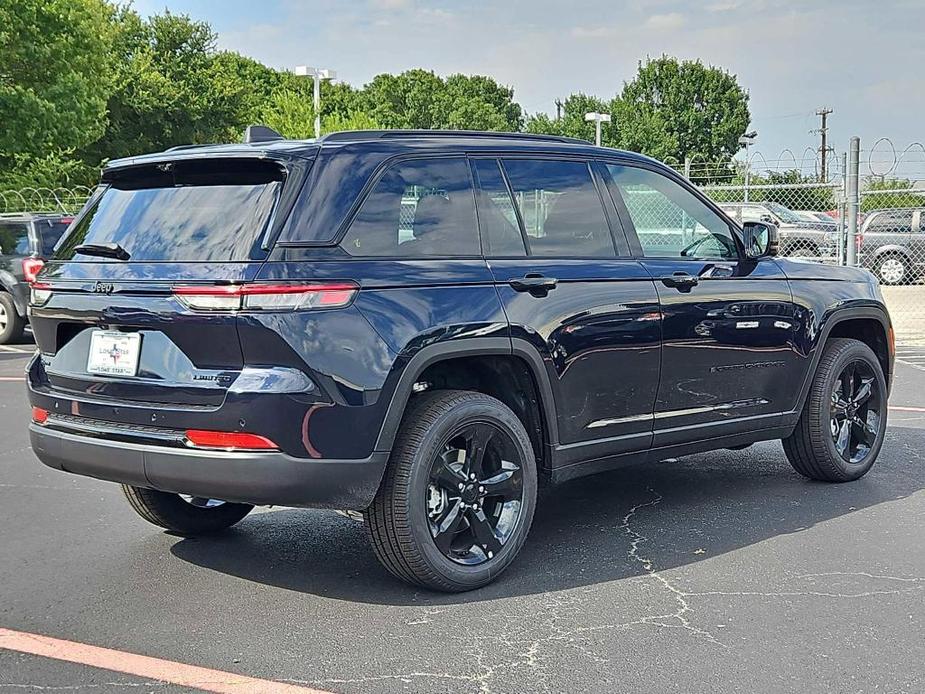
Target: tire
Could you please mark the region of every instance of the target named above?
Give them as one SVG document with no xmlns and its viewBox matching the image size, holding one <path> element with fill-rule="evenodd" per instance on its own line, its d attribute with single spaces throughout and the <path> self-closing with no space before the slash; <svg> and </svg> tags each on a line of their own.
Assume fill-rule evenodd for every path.
<svg viewBox="0 0 925 694">
<path fill-rule="evenodd" d="M 226 529 L 240 521 L 254 508 L 250 505 L 194 498 L 190 502 L 177 494 L 126 485 L 122 485 L 122 489 L 129 503 L 139 516 L 150 523 L 183 536 L 194 536 L 216 533 Z M 205 507 L 207 501 L 215 505 Z"/>
<path fill-rule="evenodd" d="M 874 352 L 865 344 L 856 340 L 844 338 L 834 338 L 827 342 L 813 378 L 810 389 L 799 420 L 792 434 L 783 440 L 783 447 L 788 460 L 796 471 L 811 479 L 829 482 L 844 482 L 856 480 L 865 475 L 874 464 L 883 443 L 887 421 L 887 390 L 882 368 Z M 847 413 L 840 417 L 843 407 L 835 401 L 853 402 L 853 398 L 841 396 L 846 392 L 844 373 L 852 366 L 855 370 L 850 380 L 863 392 L 863 382 L 870 380 L 869 395 L 860 409 L 856 409 L 858 422 L 863 420 L 864 425 L 852 423 Z M 840 452 L 839 446 L 844 437 L 846 419 L 848 434 L 846 452 Z M 858 440 L 856 454 L 852 452 L 856 436 Z"/>
<path fill-rule="evenodd" d="M 371 506 L 364 512 L 368 534 L 377 558 L 396 578 L 425 588 L 447 592 L 461 592 L 478 588 L 494 580 L 514 560 L 527 537 L 535 508 L 537 489 L 536 460 L 530 438 L 517 416 L 499 400 L 478 392 L 445 390 L 415 396 L 404 416 L 383 481 Z M 485 522 L 495 522 L 515 506 L 503 497 L 480 497 L 466 509 L 468 496 L 493 487 L 476 486 L 484 477 L 486 486 L 502 477 L 506 466 L 519 469 L 509 475 L 518 496 L 516 515 L 508 516 L 503 544 L 498 544 L 498 526 L 494 526 L 489 544 L 480 544 Z M 462 480 L 470 480 L 470 443 L 464 436 L 473 431 L 473 440 L 488 430 L 489 443 L 471 450 L 483 450 L 482 456 L 471 454 L 472 465 L 478 468 L 480 476 L 455 498 L 444 490 L 457 488 L 452 484 L 437 483 L 434 471 L 459 466 Z M 439 548 L 436 536 L 440 527 L 454 527 L 449 520 L 457 508 L 460 530 L 448 534 L 464 548 Z M 445 516 L 441 516 L 440 503 L 446 506 Z"/>
<path fill-rule="evenodd" d="M 0 345 L 18 341 L 22 338 L 23 332 L 25 325 L 25 319 L 19 315 L 17 311 L 11 295 L 5 291 L 0 290 Z"/>
<path fill-rule="evenodd" d="M 892 253 L 884 255 L 877 259 L 875 267 L 876 274 L 881 284 L 888 285 L 899 285 L 907 283 L 911 278 L 910 264 L 908 258 L 898 253 Z"/>
</svg>

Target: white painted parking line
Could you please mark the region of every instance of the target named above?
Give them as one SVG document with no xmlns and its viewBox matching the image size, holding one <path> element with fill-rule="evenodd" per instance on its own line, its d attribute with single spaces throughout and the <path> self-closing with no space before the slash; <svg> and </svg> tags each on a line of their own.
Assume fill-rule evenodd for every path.
<svg viewBox="0 0 925 694">
<path fill-rule="evenodd" d="M 35 349 L 25 349 L 11 346 L 7 345 L 0 345 L 0 351 L 7 352 L 18 353 L 30 355 L 34 353 Z"/>
<path fill-rule="evenodd" d="M 260 679 L 176 662 L 29 633 L 0 628 L 0 648 L 113 671 L 157 681 L 219 694 L 331 694 L 321 690 L 273 681 Z"/>
</svg>

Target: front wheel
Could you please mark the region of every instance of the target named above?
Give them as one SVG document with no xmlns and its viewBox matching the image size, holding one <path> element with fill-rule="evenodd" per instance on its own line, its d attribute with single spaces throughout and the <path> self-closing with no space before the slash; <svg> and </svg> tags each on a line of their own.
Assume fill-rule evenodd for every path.
<svg viewBox="0 0 925 694">
<path fill-rule="evenodd" d="M 416 397 L 404 417 L 383 482 L 371 506 L 365 511 L 366 525 L 373 548 L 381 563 L 396 577 L 424 587 L 447 592 L 459 592 L 478 588 L 492 581 L 512 562 L 525 542 L 532 520 L 538 488 L 534 450 L 523 424 L 502 402 L 481 393 L 464 391 L 437 391 Z"/>
<path fill-rule="evenodd" d="M 784 450 L 792 466 L 801 474 L 812 479 L 831 482 L 844 482 L 858 479 L 867 473 L 874 464 L 883 442 L 887 420 L 887 388 L 881 365 L 875 354 L 866 344 L 853 339 L 835 338 L 827 343 L 813 379 L 801 416 L 793 433 L 783 441 Z"/>
<path fill-rule="evenodd" d="M 215 533 L 225 529 L 240 521 L 254 508 L 250 505 L 226 502 L 214 499 L 176 494 L 127 485 L 122 485 L 123 492 L 136 513 L 148 522 L 184 536 L 194 536 Z"/>
</svg>

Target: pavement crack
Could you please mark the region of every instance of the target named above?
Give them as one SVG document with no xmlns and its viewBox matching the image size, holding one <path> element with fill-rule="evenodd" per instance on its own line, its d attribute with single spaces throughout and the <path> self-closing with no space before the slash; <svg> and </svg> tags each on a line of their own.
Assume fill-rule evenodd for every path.
<svg viewBox="0 0 925 694">
<path fill-rule="evenodd" d="M 691 594 L 677 588 L 671 581 L 655 568 L 652 559 L 640 553 L 641 546 L 650 540 L 633 528 L 632 522 L 640 510 L 657 506 L 664 498 L 652 488 L 647 489 L 654 496 L 651 500 L 633 506 L 623 518 L 620 528 L 631 538 L 629 557 L 641 565 L 647 576 L 657 582 L 673 596 L 678 608 L 669 614 L 646 616 L 632 622 L 614 626 L 631 626 L 639 624 L 649 624 L 666 628 L 681 628 L 698 637 L 703 638 L 719 646 L 727 647 L 715 638 L 712 633 L 691 623 L 687 616 L 692 610 L 687 599 Z"/>
</svg>

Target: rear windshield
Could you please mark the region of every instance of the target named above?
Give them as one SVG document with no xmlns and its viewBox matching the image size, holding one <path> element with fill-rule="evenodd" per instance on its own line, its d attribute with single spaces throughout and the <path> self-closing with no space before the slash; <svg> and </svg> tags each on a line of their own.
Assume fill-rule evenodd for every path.
<svg viewBox="0 0 925 694">
<path fill-rule="evenodd" d="M 50 257 L 53 252 L 56 245 L 73 220 L 73 217 L 63 217 L 59 219 L 48 219 L 36 220 L 35 225 L 39 235 L 40 245 L 39 254 L 43 257 Z"/>
<path fill-rule="evenodd" d="M 266 258 L 266 252 L 261 249 L 261 239 L 277 199 L 284 176 L 282 169 L 272 162 L 244 160 L 209 160 L 171 163 L 117 172 L 104 180 L 104 191 L 88 208 L 54 256 L 59 259 L 100 260 L 76 251 L 78 245 L 116 243 L 128 253 L 131 261 L 238 261 Z"/>
</svg>

